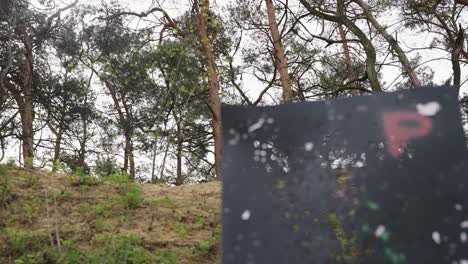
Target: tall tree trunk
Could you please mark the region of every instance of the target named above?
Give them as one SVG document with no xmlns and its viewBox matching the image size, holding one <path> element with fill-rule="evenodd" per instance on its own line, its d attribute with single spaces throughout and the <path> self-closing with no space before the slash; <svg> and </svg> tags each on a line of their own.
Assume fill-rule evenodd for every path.
<svg viewBox="0 0 468 264">
<path fill-rule="evenodd" d="M 78 162 L 80 167 L 85 168 L 87 167 L 86 162 L 86 141 L 82 140 L 80 140 L 79 160 Z"/>
<path fill-rule="evenodd" d="M 129 143 L 126 135 L 125 137 L 124 154 L 124 161 L 123 172 L 124 170 L 127 174 L 129 172 L 128 169 L 129 165 Z"/>
<path fill-rule="evenodd" d="M 84 111 L 81 116 L 82 130 L 82 137 L 79 141 L 80 145 L 79 156 L 79 166 L 87 171 L 89 170 L 89 169 L 86 163 L 86 146 L 88 139 L 88 116 L 86 111 Z M 91 84 L 92 79 L 94 75 L 94 71 L 91 71 L 88 81 L 87 86 L 86 92 L 84 98 L 84 107 L 88 108 L 88 94 Z"/>
<path fill-rule="evenodd" d="M 170 142 L 170 137 L 167 138 L 167 139 L 165 152 L 163 158 L 162 162 L 161 167 L 159 178 L 161 180 L 165 179 L 164 178 L 164 172 L 167 158 L 169 150 Z"/>
<path fill-rule="evenodd" d="M 222 159 L 221 154 L 222 127 L 221 112 L 221 102 L 219 94 L 219 82 L 215 59 L 209 38 L 208 39 L 207 27 L 206 23 L 209 16 L 209 0 L 201 0 L 200 5 L 198 0 L 194 0 L 194 8 L 197 12 L 196 16 L 197 20 L 197 31 L 202 50 L 205 56 L 205 61 L 208 74 L 209 88 L 209 93 L 211 102 L 210 106 L 212 114 L 212 121 L 215 151 L 215 168 L 216 176 L 221 180 L 221 163 Z"/>
<path fill-rule="evenodd" d="M 135 180 L 136 178 L 136 172 L 134 156 L 133 143 L 130 139 L 130 146 L 129 151 L 130 149 L 129 156 L 130 174 L 130 178 L 131 180 Z"/>
<path fill-rule="evenodd" d="M 452 66 L 454 74 L 454 84 L 455 90 L 456 88 L 458 92 L 460 91 L 461 83 L 461 77 L 460 56 L 463 48 L 464 36 L 464 31 L 461 25 L 459 25 L 458 33 L 454 43 L 451 55 Z"/>
<path fill-rule="evenodd" d="M 157 147 L 157 135 L 155 135 L 155 138 L 153 144 L 153 150 L 152 161 L 151 178 L 151 183 L 156 183 L 156 177 L 155 173 L 156 169 L 156 165 Z"/>
<path fill-rule="evenodd" d="M 25 168 L 33 168 L 34 155 L 33 140 L 33 128 L 32 123 L 33 117 L 32 113 L 32 108 L 30 103 L 25 103 L 20 110 L 20 114 L 22 126 L 22 140 L 23 160 Z"/>
<path fill-rule="evenodd" d="M 82 127 L 83 135 L 81 139 L 79 141 L 80 145 L 79 156 L 79 163 L 80 167 L 84 168 L 88 167 L 86 165 L 85 158 L 86 160 L 86 143 L 88 139 L 88 130 L 87 126 L 88 126 L 87 118 L 84 114 L 84 116 L 82 116 Z M 85 106 L 87 103 L 87 96 L 85 96 Z"/>
<path fill-rule="evenodd" d="M 123 95 L 122 93 L 121 98 L 122 105 L 125 112 L 124 119 L 123 118 L 124 126 L 124 131 L 126 144 L 125 151 L 126 155 L 125 156 L 125 164 L 126 172 L 129 168 L 129 176 L 131 180 L 135 180 L 136 175 L 134 159 L 133 142 L 132 140 L 134 128 L 133 121 L 133 116 L 130 109 L 127 104 L 124 93 Z"/>
<path fill-rule="evenodd" d="M 61 143 L 62 143 L 63 129 L 61 128 L 57 131 L 55 144 L 54 149 L 53 167 L 52 171 L 55 172 L 59 169 L 57 167 L 56 164 L 59 160 L 60 161 Z"/>
<path fill-rule="evenodd" d="M 131 135 L 126 133 L 125 140 L 124 160 L 124 170 L 129 173 L 129 177 L 131 180 L 135 180 L 136 175 L 134 158 L 133 147 L 133 143 L 131 137 Z"/>
<path fill-rule="evenodd" d="M 179 120 L 176 125 L 177 127 L 177 172 L 175 185 L 179 186 L 183 184 L 184 180 L 183 181 L 182 168 L 182 144 L 183 142 L 181 125 Z"/>
<path fill-rule="evenodd" d="M 278 25 L 276 19 L 275 9 L 272 0 L 266 0 L 266 5 L 270 30 L 272 37 L 275 52 L 275 56 L 278 70 L 279 70 L 281 83 L 283 88 L 283 100 L 288 101 L 292 100 L 292 83 L 290 77 L 289 77 L 287 61 L 285 55 L 284 48 L 282 44 L 280 33 L 278 29 Z"/>
<path fill-rule="evenodd" d="M 32 39 L 26 31 L 26 29 L 22 29 L 23 39 L 23 43 L 25 47 L 25 68 L 23 89 L 24 99 L 23 103 L 20 107 L 20 112 L 22 127 L 23 153 L 23 158 L 25 167 L 29 168 L 33 168 L 34 159 L 33 132 L 34 106 L 33 87 L 32 83 L 33 77 L 33 65 L 34 61 L 33 56 L 33 52 Z"/>
<path fill-rule="evenodd" d="M 350 53 L 350 51 L 345 31 L 344 30 L 343 25 L 339 25 L 338 30 L 339 28 L 340 37 L 343 43 L 343 49 L 345 58 L 345 62 L 347 71 L 347 76 L 350 81 L 355 79 L 354 78 L 354 71 L 352 65 Z M 360 91 L 356 89 L 354 89 L 350 91 L 352 95 L 359 95 Z M 355 82 L 350 85 L 353 87 L 357 87 L 357 86 L 356 82 Z"/>
<path fill-rule="evenodd" d="M 408 58 L 396 39 L 392 36 L 386 31 L 385 27 L 381 26 L 372 14 L 368 5 L 362 0 L 354 0 L 361 8 L 368 19 L 371 23 L 376 29 L 385 39 L 396 53 L 404 69 L 409 77 L 413 87 L 420 87 L 421 83 L 417 76 L 415 71 Z"/>
</svg>

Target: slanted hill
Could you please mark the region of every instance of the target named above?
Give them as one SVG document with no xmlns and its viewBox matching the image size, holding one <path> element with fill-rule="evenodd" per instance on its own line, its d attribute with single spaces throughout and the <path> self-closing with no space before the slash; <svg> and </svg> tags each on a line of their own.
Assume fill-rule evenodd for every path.
<svg viewBox="0 0 468 264">
<path fill-rule="evenodd" d="M 209 183 L 176 187 L 161 185 L 143 185 L 126 181 L 122 175 L 114 175 L 105 180 L 100 180 L 84 175 L 59 175 L 41 171 L 19 169 L 1 166 L 0 174 L 0 263 L 159 263 L 163 264 L 184 263 L 219 263 L 221 187 L 219 183 Z"/>
</svg>

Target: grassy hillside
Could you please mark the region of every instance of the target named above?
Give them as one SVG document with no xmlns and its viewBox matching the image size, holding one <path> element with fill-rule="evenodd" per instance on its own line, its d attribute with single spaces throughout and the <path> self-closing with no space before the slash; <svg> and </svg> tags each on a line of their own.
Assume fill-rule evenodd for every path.
<svg viewBox="0 0 468 264">
<path fill-rule="evenodd" d="M 219 263 L 220 219 L 221 190 L 219 182 L 177 187 L 171 187 L 163 185 L 142 185 L 128 182 L 123 175 L 113 175 L 103 181 L 84 175 L 57 175 L 41 171 L 34 171 L 0 166 L 0 263 L 159 263 L 163 264 L 184 263 Z"/>
</svg>

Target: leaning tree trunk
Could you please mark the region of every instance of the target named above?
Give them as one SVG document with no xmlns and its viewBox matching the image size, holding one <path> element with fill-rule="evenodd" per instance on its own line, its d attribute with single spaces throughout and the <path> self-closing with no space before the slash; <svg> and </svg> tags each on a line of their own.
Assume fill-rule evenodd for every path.
<svg viewBox="0 0 468 264">
<path fill-rule="evenodd" d="M 413 87 L 420 87 L 421 83 L 417 76 L 415 71 L 408 58 L 403 50 L 394 37 L 386 31 L 385 27 L 381 26 L 379 23 L 371 13 L 369 6 L 362 0 L 354 0 L 361 8 L 368 19 L 377 30 L 385 39 L 396 53 L 404 69 L 408 75 L 411 81 Z"/>
<path fill-rule="evenodd" d="M 210 106 L 212 114 L 212 121 L 215 151 L 215 168 L 216 176 L 221 180 L 221 149 L 222 131 L 221 108 L 221 102 L 219 94 L 219 83 L 217 70 L 215 60 L 210 41 L 208 36 L 206 23 L 209 16 L 209 0 L 201 0 L 200 5 L 198 0 L 194 0 L 194 8 L 197 12 L 196 19 L 197 17 L 197 31 L 203 54 L 205 55 L 205 61 L 208 74 L 210 102 L 211 100 Z"/>
<path fill-rule="evenodd" d="M 340 37 L 343 43 L 343 49 L 345 58 L 345 62 L 347 71 L 347 76 L 350 81 L 355 79 L 354 78 L 354 71 L 352 65 L 350 51 L 347 39 L 346 38 L 346 34 L 344 30 L 343 25 L 339 25 L 338 30 L 339 28 Z M 350 91 L 352 95 L 359 95 L 360 91 L 358 89 L 354 89 Z M 353 87 L 357 87 L 357 84 L 358 83 L 354 82 L 350 85 Z"/>
<path fill-rule="evenodd" d="M 376 62 L 377 58 L 376 52 L 371 40 L 367 36 L 358 26 L 345 15 L 344 10 L 344 4 L 343 0 L 337 0 L 337 15 L 332 15 L 328 13 L 323 12 L 318 9 L 307 0 L 299 0 L 302 5 L 308 10 L 310 14 L 322 19 L 344 25 L 358 38 L 363 47 L 364 51 L 366 54 L 366 67 L 367 79 L 369 80 L 371 87 L 374 92 L 378 92 L 382 91 L 381 86 L 378 79 L 378 74 L 376 70 Z"/>
<path fill-rule="evenodd" d="M 266 0 L 266 5 L 268 17 L 270 31 L 272 36 L 274 49 L 275 51 L 275 55 L 277 67 L 279 71 L 283 90 L 283 100 L 288 101 L 292 100 L 292 83 L 288 71 L 288 67 L 285 54 L 283 45 L 282 45 L 280 33 L 278 29 L 278 25 L 276 19 L 275 9 L 272 0 Z"/>
</svg>

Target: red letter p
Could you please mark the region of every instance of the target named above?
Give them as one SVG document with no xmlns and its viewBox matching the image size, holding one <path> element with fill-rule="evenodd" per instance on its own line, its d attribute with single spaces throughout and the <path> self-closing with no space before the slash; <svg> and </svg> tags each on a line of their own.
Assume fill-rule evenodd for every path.
<svg viewBox="0 0 468 264">
<path fill-rule="evenodd" d="M 403 153 L 399 150 L 407 144 L 409 140 L 418 137 L 426 136 L 430 132 L 432 128 L 432 120 L 418 113 L 414 112 L 390 112 L 383 115 L 386 138 L 387 147 L 389 152 L 393 157 L 397 158 Z"/>
</svg>

